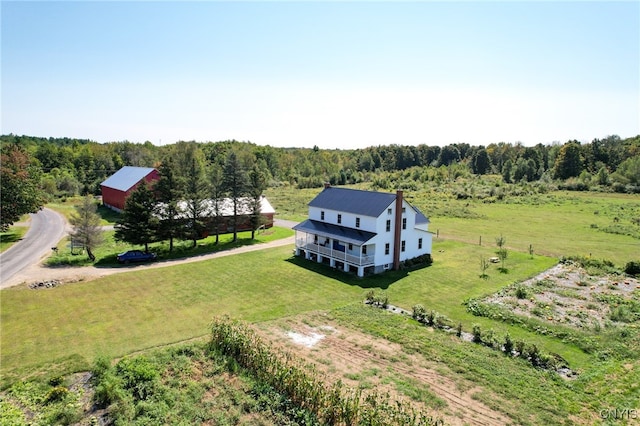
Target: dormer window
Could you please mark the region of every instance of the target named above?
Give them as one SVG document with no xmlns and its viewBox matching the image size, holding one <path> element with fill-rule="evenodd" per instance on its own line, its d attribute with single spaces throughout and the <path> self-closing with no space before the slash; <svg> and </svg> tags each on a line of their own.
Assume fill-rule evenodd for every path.
<svg viewBox="0 0 640 426">
<path fill-rule="evenodd" d="M 342 216 L 343 215 L 339 214 L 337 216 L 337 223 L 340 224 L 341 224 L 342 220 Z"/>
<path fill-rule="evenodd" d="M 321 216 L 321 220 L 323 220 L 324 222 L 325 216 L 325 212 L 323 211 L 321 211 L 321 215 L 319 216 Z"/>
<path fill-rule="evenodd" d="M 360 226 L 360 218 L 358 217 L 356 217 L 355 226 L 357 228 L 361 227 Z"/>
</svg>

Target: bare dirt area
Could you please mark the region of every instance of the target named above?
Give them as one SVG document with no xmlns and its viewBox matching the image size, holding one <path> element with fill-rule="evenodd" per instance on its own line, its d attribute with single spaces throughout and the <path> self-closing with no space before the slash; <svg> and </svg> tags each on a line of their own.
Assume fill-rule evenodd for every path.
<svg viewBox="0 0 640 426">
<path fill-rule="evenodd" d="M 489 392 L 462 378 L 454 379 L 442 373 L 446 367 L 405 352 L 400 345 L 337 325 L 326 314 L 318 313 L 262 325 L 260 331 L 262 337 L 313 364 L 330 382 L 340 381 L 353 388 L 361 388 L 382 394 L 389 393 L 393 399 L 402 399 L 452 425 L 503 425 L 512 422 L 507 416 L 491 408 L 474 398 L 476 394 Z M 411 399 L 402 391 L 405 387 L 411 388 Z"/>
<path fill-rule="evenodd" d="M 638 279 L 617 275 L 590 274 L 588 270 L 575 263 L 562 263 L 529 280 L 503 290 L 483 300 L 486 303 L 504 306 L 517 315 L 540 318 L 547 321 L 582 328 L 596 328 L 605 327 L 608 322 L 633 322 L 635 314 L 634 310 L 640 302 L 640 284 Z"/>
</svg>

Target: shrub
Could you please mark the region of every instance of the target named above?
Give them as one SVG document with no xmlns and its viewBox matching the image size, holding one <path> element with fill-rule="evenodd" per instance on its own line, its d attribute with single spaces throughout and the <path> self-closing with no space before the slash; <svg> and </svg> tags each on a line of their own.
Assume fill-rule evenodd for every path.
<svg viewBox="0 0 640 426">
<path fill-rule="evenodd" d="M 515 294 L 518 299 L 525 299 L 529 298 L 529 294 L 528 290 L 525 286 L 521 285 L 517 285 L 519 286 L 516 286 Z"/>
<path fill-rule="evenodd" d="M 506 333 L 504 343 L 504 350 L 507 355 L 512 355 L 514 344 L 509 333 Z"/>
<path fill-rule="evenodd" d="M 412 317 L 416 320 L 420 322 L 423 322 L 425 318 L 426 314 L 426 309 L 422 304 L 418 304 L 413 306 L 413 310 Z"/>
<path fill-rule="evenodd" d="M 640 274 L 640 261 L 630 261 L 625 265 L 624 272 L 629 275 L 634 276 L 639 276 Z"/>
<path fill-rule="evenodd" d="M 66 387 L 62 386 L 56 386 L 51 389 L 46 395 L 44 399 L 45 404 L 48 404 L 61 401 L 65 399 L 69 393 L 69 391 Z"/>
<path fill-rule="evenodd" d="M 481 328 L 478 324 L 474 324 L 472 330 L 472 341 L 476 343 L 482 343 L 482 337 Z"/>
</svg>

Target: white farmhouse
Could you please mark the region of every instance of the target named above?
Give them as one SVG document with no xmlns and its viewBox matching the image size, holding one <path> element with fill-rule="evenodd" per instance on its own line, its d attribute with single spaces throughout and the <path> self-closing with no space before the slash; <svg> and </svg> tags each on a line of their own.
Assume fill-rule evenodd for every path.
<svg viewBox="0 0 640 426">
<path fill-rule="evenodd" d="M 367 273 L 379 273 L 388 269 L 398 269 L 401 263 L 409 259 L 431 254 L 432 244 L 432 235 L 428 230 L 429 221 L 419 210 L 403 199 L 403 192 L 389 193 L 367 191 L 333 187 L 326 185 L 324 190 L 309 203 L 309 219 L 295 226 L 296 255 L 348 271 L 355 270 L 360 278 Z"/>
</svg>

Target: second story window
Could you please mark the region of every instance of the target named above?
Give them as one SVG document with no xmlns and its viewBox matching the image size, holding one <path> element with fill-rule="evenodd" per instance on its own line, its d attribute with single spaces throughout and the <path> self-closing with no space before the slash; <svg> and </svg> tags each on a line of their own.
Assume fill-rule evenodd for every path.
<svg viewBox="0 0 640 426">
<path fill-rule="evenodd" d="M 407 243 L 403 240 L 401 243 L 401 252 L 405 252 L 406 244 Z"/>
<path fill-rule="evenodd" d="M 386 232 L 390 232 L 391 226 L 391 220 L 387 220 L 386 223 Z"/>
<path fill-rule="evenodd" d="M 402 221 L 402 229 L 405 230 L 406 228 L 407 223 L 407 219 L 405 218 L 403 218 Z"/>
<path fill-rule="evenodd" d="M 337 223 L 340 224 L 341 224 L 342 220 L 342 216 L 343 215 L 339 214 L 337 216 Z"/>
<path fill-rule="evenodd" d="M 390 245 L 391 244 L 387 243 L 385 245 L 385 255 L 389 255 L 390 249 Z"/>
<path fill-rule="evenodd" d="M 355 224 L 356 228 L 359 228 L 360 226 L 360 218 L 358 217 L 356 217 Z"/>
<path fill-rule="evenodd" d="M 323 211 L 321 211 L 321 220 L 324 220 L 325 218 L 325 212 Z"/>
<path fill-rule="evenodd" d="M 367 254 L 367 246 L 365 245 L 366 246 L 362 246 L 362 254 L 365 255 Z"/>
</svg>

